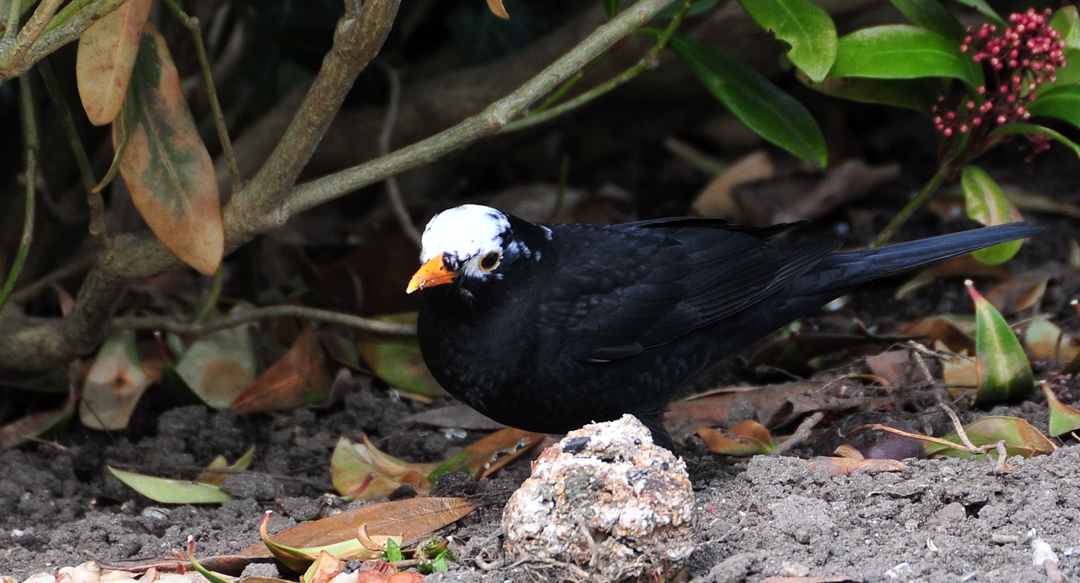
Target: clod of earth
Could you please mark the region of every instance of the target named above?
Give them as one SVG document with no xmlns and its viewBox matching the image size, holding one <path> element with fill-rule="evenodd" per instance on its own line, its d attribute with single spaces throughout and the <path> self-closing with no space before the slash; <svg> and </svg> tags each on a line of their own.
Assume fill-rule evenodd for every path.
<svg viewBox="0 0 1080 583">
<path fill-rule="evenodd" d="M 589 571 L 600 581 L 651 580 L 658 574 L 665 580 L 678 573 L 694 549 L 695 523 L 694 496 L 684 462 L 662 447 L 654 445 L 648 429 L 632 416 L 626 415 L 616 421 L 593 424 L 569 433 L 563 440 L 543 452 L 535 464 L 531 477 L 514 493 L 504 511 L 503 521 L 508 557 L 513 560 L 530 558 L 576 564 Z"/>
</svg>

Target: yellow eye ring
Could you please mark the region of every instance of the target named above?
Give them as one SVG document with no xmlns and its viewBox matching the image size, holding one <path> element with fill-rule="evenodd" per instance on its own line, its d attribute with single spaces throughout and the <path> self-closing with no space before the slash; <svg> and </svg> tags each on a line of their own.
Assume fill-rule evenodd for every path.
<svg viewBox="0 0 1080 583">
<path fill-rule="evenodd" d="M 480 268 L 486 271 L 490 271 L 497 267 L 501 257 L 498 252 L 490 252 L 482 258 L 479 264 Z"/>
</svg>

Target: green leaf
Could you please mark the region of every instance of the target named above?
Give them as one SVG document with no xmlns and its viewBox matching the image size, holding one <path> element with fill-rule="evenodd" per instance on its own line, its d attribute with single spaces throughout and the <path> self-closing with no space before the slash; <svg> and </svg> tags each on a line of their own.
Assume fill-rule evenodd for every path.
<svg viewBox="0 0 1080 583">
<path fill-rule="evenodd" d="M 1040 386 L 1047 400 L 1050 413 L 1050 417 L 1048 425 L 1048 431 L 1051 436 L 1057 436 L 1075 431 L 1080 428 L 1080 412 L 1062 402 L 1045 381 L 1040 381 Z"/>
<path fill-rule="evenodd" d="M 786 56 L 814 81 L 820 81 L 824 79 L 836 57 L 838 40 L 835 25 L 828 13 L 811 0 L 739 0 L 744 9 L 762 28 L 774 32 L 777 38 L 792 46 Z"/>
<path fill-rule="evenodd" d="M 965 426 L 965 432 L 973 444 L 977 446 L 993 445 L 1004 439 L 1008 456 L 1018 455 L 1028 458 L 1038 455 L 1048 455 L 1057 448 L 1049 439 L 1026 421 L 1017 417 L 999 416 L 988 416 Z M 935 443 L 927 443 L 925 448 L 928 456 L 970 457 L 972 454 Z M 957 432 L 954 431 L 942 437 L 959 445 L 961 441 Z"/>
<path fill-rule="evenodd" d="M 669 46 L 691 69 L 702 83 L 741 121 L 764 138 L 803 159 L 823 168 L 827 161 L 827 150 L 821 130 L 804 106 L 748 67 L 736 62 L 704 43 L 676 34 L 671 39 Z M 641 29 L 658 37 L 662 32 L 654 29 Z"/>
<path fill-rule="evenodd" d="M 1034 124 L 1020 123 L 1015 123 L 997 127 L 991 134 L 991 136 L 1018 134 L 1044 136 L 1055 140 L 1070 148 L 1080 157 L 1080 145 L 1074 142 L 1063 135 L 1051 129 Z"/>
<path fill-rule="evenodd" d="M 1067 66 L 1058 69 L 1055 73 L 1057 80 L 1057 85 L 1073 85 L 1080 81 L 1080 17 L 1076 6 L 1065 6 L 1058 10 L 1051 19 L 1049 25 L 1061 34 L 1061 39 L 1065 42 L 1066 46 L 1063 52 L 1066 59 Z M 1055 85 L 1048 86 L 1044 84 L 1039 90 L 1045 90 Z"/>
<path fill-rule="evenodd" d="M 690 8 L 684 17 L 691 17 L 700 15 L 714 8 L 719 2 L 719 0 L 697 0 Z M 676 2 L 662 11 L 653 19 L 655 20 L 669 20 L 675 17 L 680 7 L 681 2 Z"/>
<path fill-rule="evenodd" d="M 891 0 L 893 5 L 915 24 L 932 31 L 948 39 L 955 41 L 959 44 L 966 37 L 966 30 L 949 10 L 944 7 L 939 0 Z"/>
<path fill-rule="evenodd" d="M 974 88 L 984 84 L 981 68 L 969 57 L 960 52 L 958 44 L 930 30 L 908 25 L 883 25 L 859 30 L 840 38 L 837 56 L 828 77 L 861 77 L 885 79 L 911 79 L 927 77 L 940 77 L 961 79 Z"/>
<path fill-rule="evenodd" d="M 981 169 L 971 165 L 964 167 L 961 182 L 968 217 L 986 226 L 999 225 L 1014 222 L 1018 213 L 1000 187 Z M 1009 260 L 1018 252 L 1022 245 L 1022 239 L 1000 244 L 973 252 L 973 256 L 984 265 L 996 265 Z"/>
<path fill-rule="evenodd" d="M 1007 24 L 985 0 L 956 0 L 960 3 L 969 7 L 973 8 L 985 17 L 991 22 L 1001 28 L 1007 27 Z"/>
<path fill-rule="evenodd" d="M 876 79 L 853 77 L 828 78 L 818 83 L 813 82 L 803 75 L 798 77 L 811 88 L 827 95 L 859 102 L 882 104 L 912 109 L 928 115 L 938 96 L 942 94 L 943 88 L 939 79 Z"/>
<path fill-rule="evenodd" d="M 1055 86 L 1039 94 L 1037 100 L 1029 104 L 1028 111 L 1034 116 L 1053 117 L 1070 123 L 1080 128 L 1080 85 L 1067 85 L 1065 86 Z"/>
<path fill-rule="evenodd" d="M 190 481 L 166 479 L 123 471 L 107 466 L 108 470 L 118 479 L 144 496 L 157 502 L 171 504 L 215 504 L 227 502 L 233 499 L 230 495 L 222 491 L 218 487 Z"/>
<path fill-rule="evenodd" d="M 404 560 L 404 556 L 397 542 L 393 538 L 389 538 L 386 542 L 387 549 L 382 555 L 387 561 L 394 562 Z"/>
<path fill-rule="evenodd" d="M 620 6 L 620 0 L 603 0 L 604 8 L 609 20 L 615 17 L 618 13 Z"/>
<path fill-rule="evenodd" d="M 1017 338 L 998 310 L 975 289 L 969 279 L 965 284 L 975 304 L 976 318 L 976 356 L 978 380 L 978 387 L 975 399 L 976 403 L 996 402 L 1030 392 L 1034 387 L 1034 379 L 1027 356 Z"/>
</svg>

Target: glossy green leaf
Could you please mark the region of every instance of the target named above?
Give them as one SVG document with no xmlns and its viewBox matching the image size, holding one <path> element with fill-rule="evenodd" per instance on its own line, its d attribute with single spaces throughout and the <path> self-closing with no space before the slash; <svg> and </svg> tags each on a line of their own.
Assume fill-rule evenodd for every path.
<svg viewBox="0 0 1080 583">
<path fill-rule="evenodd" d="M 1039 94 L 1038 99 L 1029 105 L 1028 110 L 1033 116 L 1040 116 L 1053 117 L 1070 123 L 1080 128 L 1080 85 L 1065 85 L 1063 86 L 1055 86 Z"/>
<path fill-rule="evenodd" d="M 969 165 L 964 168 L 961 182 L 968 217 L 986 226 L 1000 225 L 1017 221 L 1018 213 L 1000 187 L 982 169 Z M 997 265 L 1009 260 L 1018 252 L 1022 245 L 1022 239 L 1000 244 L 973 252 L 973 256 L 982 263 L 988 265 Z"/>
<path fill-rule="evenodd" d="M 928 115 L 937 98 L 942 92 L 941 81 L 934 79 L 877 79 L 853 77 L 828 78 L 818 83 L 811 81 L 800 74 L 799 78 L 811 88 L 827 95 L 859 102 L 882 104 L 912 109 Z"/>
<path fill-rule="evenodd" d="M 676 34 L 671 39 L 669 46 L 691 69 L 702 83 L 742 122 L 767 140 L 820 167 L 825 167 L 827 160 L 827 150 L 821 130 L 804 106 L 748 67 L 730 59 L 719 51 L 701 42 Z M 652 29 L 641 30 L 658 36 L 660 31 Z"/>
<path fill-rule="evenodd" d="M 892 4 L 914 23 L 919 26 L 932 31 L 946 38 L 960 43 L 966 37 L 966 29 L 939 0 L 891 0 Z"/>
<path fill-rule="evenodd" d="M 1061 39 L 1065 42 L 1066 46 L 1063 52 L 1066 59 L 1066 67 L 1056 69 L 1057 84 L 1053 85 L 1044 85 L 1039 88 L 1040 93 L 1055 86 L 1073 85 L 1080 81 L 1080 17 L 1076 6 L 1066 6 L 1059 9 L 1051 19 L 1049 25 L 1061 34 Z"/>
<path fill-rule="evenodd" d="M 969 7 L 973 8 L 994 24 L 1002 28 L 1008 25 L 1004 19 L 984 0 L 956 0 L 960 3 Z"/>
<path fill-rule="evenodd" d="M 1020 418 L 1004 416 L 989 416 L 977 420 L 964 428 L 971 442 L 976 446 L 992 445 L 1004 440 L 1008 456 L 1019 455 L 1027 458 L 1039 455 L 1049 455 L 1057 448 L 1049 439 L 1026 421 Z M 970 453 L 934 443 L 927 443 L 925 449 L 929 456 L 971 457 Z M 961 442 L 958 433 L 954 431 L 942 437 L 959 445 Z M 995 451 L 991 450 L 990 455 L 996 455 Z"/>
<path fill-rule="evenodd" d="M 604 9 L 609 19 L 614 18 L 618 13 L 620 6 L 620 0 L 603 0 Z"/>
<path fill-rule="evenodd" d="M 929 77 L 957 78 L 964 81 L 974 88 L 983 84 L 982 70 L 970 57 L 960 52 L 958 44 L 930 30 L 910 25 L 884 25 L 858 30 L 839 39 L 838 53 L 828 77 L 861 77 L 885 79 L 909 79 Z"/>
<path fill-rule="evenodd" d="M 690 8 L 684 17 L 691 17 L 703 14 L 714 8 L 719 2 L 719 0 L 697 0 Z M 680 7 L 681 2 L 676 2 L 656 15 L 655 20 L 669 20 L 675 17 Z"/>
<path fill-rule="evenodd" d="M 788 58 L 814 81 L 822 81 L 831 67 L 836 56 L 838 40 L 835 25 L 828 13 L 812 0 L 739 0 L 744 9 L 762 28 L 773 32 L 779 40 L 788 43 L 791 47 L 787 54 Z"/>
<path fill-rule="evenodd" d="M 991 134 L 993 136 L 1017 134 L 1022 134 L 1038 136 L 1044 136 L 1055 140 L 1071 149 L 1080 157 L 1080 145 L 1054 130 L 1034 124 L 1022 123 L 1015 123 L 997 127 Z"/>
<path fill-rule="evenodd" d="M 1015 334 L 997 309 L 977 291 L 969 279 L 965 284 L 975 304 L 976 320 L 976 355 L 978 386 L 975 398 L 976 403 L 998 402 L 1033 391 L 1034 379 L 1027 356 Z"/>
<path fill-rule="evenodd" d="M 1063 403 L 1044 380 L 1040 386 L 1047 400 L 1050 416 L 1048 427 L 1049 434 L 1054 437 L 1067 433 L 1077 431 L 1080 427 L 1080 411 L 1077 410 Z"/>
<path fill-rule="evenodd" d="M 218 504 L 233 500 L 232 496 L 222 491 L 218 487 L 196 482 L 161 478 L 128 472 L 107 466 L 108 470 L 118 479 L 139 493 L 157 502 L 171 504 Z"/>
</svg>

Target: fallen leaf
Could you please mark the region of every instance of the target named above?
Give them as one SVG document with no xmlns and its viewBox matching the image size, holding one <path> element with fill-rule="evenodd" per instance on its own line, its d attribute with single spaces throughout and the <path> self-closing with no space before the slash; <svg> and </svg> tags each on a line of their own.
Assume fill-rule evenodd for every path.
<svg viewBox="0 0 1080 583">
<path fill-rule="evenodd" d="M 776 447 L 767 428 L 752 420 L 747 420 L 732 427 L 722 432 L 714 428 L 700 428 L 696 433 L 703 440 L 710 451 L 714 453 L 735 456 L 747 457 L 757 455 L 768 454 Z"/>
<path fill-rule="evenodd" d="M 175 371 L 190 389 L 207 405 L 215 409 L 225 409 L 255 380 L 259 364 L 253 332 L 257 326 L 252 323 L 213 332 L 194 341 L 184 353 L 175 367 Z M 238 305 L 230 314 L 242 311 Z"/>
<path fill-rule="evenodd" d="M 1040 386 L 1047 400 L 1050 414 L 1048 426 L 1049 434 L 1055 437 L 1075 431 L 1080 428 L 1080 411 L 1077 410 L 1063 403 L 1044 380 Z"/>
<path fill-rule="evenodd" d="M 987 416 L 979 419 L 970 424 L 964 426 L 965 431 L 972 443 L 978 447 L 996 444 L 1000 441 L 1005 441 L 1008 456 L 1018 455 L 1028 458 L 1038 455 L 1048 455 L 1058 448 L 1048 438 L 1024 420 L 1016 417 L 1000 416 Z M 938 443 L 926 443 L 926 449 L 928 456 L 941 455 L 956 457 L 969 457 L 973 455 L 963 450 L 950 448 Z M 961 443 L 957 432 L 953 431 L 942 438 L 959 445 Z"/>
<path fill-rule="evenodd" d="M 311 329 L 305 327 L 287 353 L 261 375 L 230 403 L 231 408 L 239 414 L 286 410 L 326 401 L 332 381 L 325 354 L 316 336 Z"/>
<path fill-rule="evenodd" d="M 756 420 L 766 427 L 777 427 L 782 426 L 807 413 L 821 411 L 841 411 L 858 407 L 874 408 L 892 402 L 892 398 L 874 399 L 845 397 L 841 393 L 846 389 L 842 382 L 800 382 L 763 386 L 725 387 L 670 404 L 669 410 L 664 417 L 665 426 L 676 440 L 680 442 L 700 428 L 729 425 L 727 418 L 732 411 L 750 409 L 754 411 Z"/>
<path fill-rule="evenodd" d="M 931 284 L 939 277 L 944 278 L 956 277 L 1007 280 L 1010 276 L 1008 269 L 1001 265 L 985 265 L 973 258 L 971 253 L 939 262 L 919 272 L 900 287 L 894 295 L 894 299 L 903 299 L 918 290 Z"/>
<path fill-rule="evenodd" d="M 998 309 L 1003 315 L 1009 315 L 1031 309 L 1038 309 L 1042 302 L 1050 277 L 1043 276 L 1013 278 L 997 285 L 985 294 L 986 299 Z"/>
<path fill-rule="evenodd" d="M 810 460 L 809 465 L 812 471 L 830 476 L 847 476 L 859 471 L 872 473 L 887 472 L 900 472 L 906 469 L 905 465 L 898 460 L 886 459 L 862 459 L 842 457 L 816 457 Z"/>
<path fill-rule="evenodd" d="M 1035 361 L 1055 361 L 1069 363 L 1080 357 L 1080 339 L 1064 333 L 1060 328 L 1045 317 L 1037 314 L 1029 322 L 1024 335 L 1024 343 L 1031 359 Z"/>
<path fill-rule="evenodd" d="M 273 536 L 276 543 L 299 549 L 320 549 L 346 541 L 351 541 L 356 544 L 355 556 L 336 556 L 341 560 L 356 559 L 366 560 L 375 558 L 374 554 L 362 547 L 356 539 L 358 529 L 363 525 L 371 535 L 402 536 L 404 545 L 414 544 L 424 537 L 458 520 L 477 508 L 472 502 L 459 498 L 424 497 L 372 504 L 351 510 L 326 518 L 305 523 Z M 241 557 L 270 557 L 270 552 L 262 542 L 240 552 Z"/>
<path fill-rule="evenodd" d="M 403 485 L 408 484 L 420 495 L 427 495 L 432 486 L 427 477 L 440 465 L 436 463 L 411 463 L 389 456 L 377 448 L 365 435 L 360 443 L 355 444 L 343 436 L 338 440 L 331 461 L 331 476 L 333 484 L 338 493 L 344 496 L 368 500 L 383 498 Z"/>
<path fill-rule="evenodd" d="M 343 570 L 344 566 L 340 560 L 332 556 L 324 550 L 319 555 L 300 579 L 301 583 L 329 583 L 330 580 Z"/>
<path fill-rule="evenodd" d="M 697 214 L 705 217 L 724 218 L 741 223 L 745 218 L 739 204 L 732 196 L 733 189 L 738 185 L 768 178 L 775 175 L 776 169 L 768 153 L 764 150 L 756 150 L 735 161 L 712 179 L 695 198 L 692 207 Z"/>
<path fill-rule="evenodd" d="M 139 400 L 146 390 L 155 381 L 146 372 L 142 366 L 137 352 L 135 331 L 121 329 L 113 332 L 100 349 L 84 385 L 79 410 L 80 423 L 91 429 L 113 431 L 126 428 Z"/>
<path fill-rule="evenodd" d="M 72 395 L 61 409 L 39 412 L 26 415 L 10 423 L 0 426 L 0 451 L 17 447 L 35 438 L 57 431 L 61 430 L 69 424 L 74 415 L 76 407 L 76 395 Z"/>
<path fill-rule="evenodd" d="M 253 444 L 234 464 L 228 464 L 227 460 L 222 456 L 218 456 L 208 464 L 207 468 L 195 481 L 214 486 L 220 486 L 230 474 L 223 472 L 214 471 L 212 470 L 227 469 L 241 471 L 247 469 L 253 459 L 255 451 L 255 447 Z"/>
<path fill-rule="evenodd" d="M 118 148 L 126 130 L 127 140 L 119 166 L 134 204 L 155 235 L 182 260 L 204 275 L 213 275 L 217 270 L 224 251 L 224 230 L 217 183 L 212 162 L 185 101 L 179 77 L 164 40 L 151 23 L 147 23 L 142 35 L 124 112 L 113 121 L 113 145 Z"/>
<path fill-rule="evenodd" d="M 196 482 L 161 478 L 124 471 L 107 466 L 108 471 L 118 479 L 139 493 L 157 502 L 171 504 L 216 504 L 225 502 L 234 499 L 216 486 Z"/>
<path fill-rule="evenodd" d="M 419 397 L 420 401 L 427 402 L 437 398 L 445 398 L 449 396 L 438 384 L 427 369 L 415 338 L 395 337 L 371 333 L 358 334 L 357 349 L 363 359 L 381 380 L 403 392 L 407 396 Z M 416 312 L 377 317 L 376 320 L 393 323 L 416 323 Z"/>
</svg>

